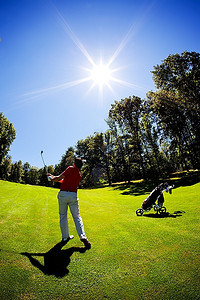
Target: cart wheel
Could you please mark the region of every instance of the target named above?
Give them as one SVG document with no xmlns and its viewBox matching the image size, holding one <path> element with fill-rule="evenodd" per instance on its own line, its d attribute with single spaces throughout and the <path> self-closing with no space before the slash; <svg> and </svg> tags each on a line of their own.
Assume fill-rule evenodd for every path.
<svg viewBox="0 0 200 300">
<path fill-rule="evenodd" d="M 136 212 L 137 216 L 142 216 L 143 214 L 143 209 L 141 208 L 137 209 Z"/>
<path fill-rule="evenodd" d="M 158 212 L 159 210 L 159 209 L 155 204 L 154 206 L 154 211 Z"/>
<path fill-rule="evenodd" d="M 162 207 L 159 209 L 159 213 L 162 214 L 166 213 L 166 207 Z"/>
</svg>

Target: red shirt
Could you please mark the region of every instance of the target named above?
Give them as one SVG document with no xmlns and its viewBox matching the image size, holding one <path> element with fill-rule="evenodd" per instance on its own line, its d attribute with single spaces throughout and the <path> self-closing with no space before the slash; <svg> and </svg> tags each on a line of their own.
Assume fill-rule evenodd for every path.
<svg viewBox="0 0 200 300">
<path fill-rule="evenodd" d="M 72 166 L 70 166 L 61 174 L 65 176 L 65 177 L 62 183 L 60 188 L 62 191 L 77 192 L 77 188 L 82 177 L 80 171 L 81 170 L 74 165 Z"/>
</svg>

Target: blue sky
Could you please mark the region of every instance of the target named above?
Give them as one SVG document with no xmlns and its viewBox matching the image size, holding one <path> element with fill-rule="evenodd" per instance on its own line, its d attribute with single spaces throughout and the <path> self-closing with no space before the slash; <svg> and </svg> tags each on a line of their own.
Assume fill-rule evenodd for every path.
<svg viewBox="0 0 200 300">
<path fill-rule="evenodd" d="M 113 1 L 77 0 L 0 0 L 0 110 L 14 126 L 17 132 L 17 136 L 11 147 L 10 155 L 13 161 L 29 162 L 32 166 L 42 167 L 40 152 L 44 150 L 44 157 L 47 165 L 54 165 L 58 163 L 68 147 L 74 146 L 78 140 L 83 139 L 95 132 L 105 132 L 108 128 L 105 121 L 112 103 L 117 100 L 134 95 L 143 98 L 149 90 L 155 90 L 151 72 L 154 65 L 158 64 L 170 54 L 182 53 L 184 51 L 191 51 L 200 52 L 200 0 L 117 0 Z M 99 74 L 99 70 L 104 70 L 105 74 Z M 95 77 L 92 69 L 96 69 Z"/>
</svg>

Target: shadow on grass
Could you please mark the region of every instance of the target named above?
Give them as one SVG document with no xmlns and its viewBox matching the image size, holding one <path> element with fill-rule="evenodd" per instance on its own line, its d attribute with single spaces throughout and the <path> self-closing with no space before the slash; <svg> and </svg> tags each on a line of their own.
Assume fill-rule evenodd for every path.
<svg viewBox="0 0 200 300">
<path fill-rule="evenodd" d="M 150 213 L 151 214 L 146 214 L 142 215 L 145 217 L 154 218 L 170 218 L 168 217 L 173 218 L 180 217 L 186 212 L 184 211 L 176 211 L 172 214 L 168 212 L 162 213 L 163 214 L 154 213 L 156 214 Z"/>
<path fill-rule="evenodd" d="M 119 184 L 114 185 L 114 189 L 117 190 L 122 191 L 121 195 L 132 195 L 137 196 L 150 193 L 159 183 L 151 182 L 147 182 L 143 181 L 145 182 L 140 182 L 132 183 L 128 184 L 128 183 L 121 184 L 117 185 Z"/>
<path fill-rule="evenodd" d="M 30 261 L 32 265 L 36 267 L 40 270 L 46 275 L 53 275 L 56 277 L 62 277 L 66 276 L 69 272 L 67 268 L 70 262 L 70 258 L 73 253 L 75 252 L 84 253 L 88 249 L 84 247 L 72 247 L 65 250 L 61 250 L 64 245 L 63 242 L 59 242 L 52 248 L 47 252 L 45 253 L 29 253 L 27 252 L 19 253 L 29 258 Z M 39 262 L 35 257 L 44 257 L 44 265 Z"/>
<path fill-rule="evenodd" d="M 129 184 L 127 183 L 113 184 L 114 189 L 117 190 L 122 191 L 121 195 L 132 195 L 137 196 L 141 195 L 148 194 L 159 184 L 162 182 L 167 182 L 170 184 L 174 184 L 175 188 L 175 189 L 181 186 L 190 186 L 200 182 L 200 171 L 193 171 L 186 173 L 184 172 L 176 174 L 178 175 L 173 174 L 172 176 L 178 176 L 176 177 L 166 178 L 166 179 L 154 181 L 150 181 L 132 182 Z"/>
</svg>

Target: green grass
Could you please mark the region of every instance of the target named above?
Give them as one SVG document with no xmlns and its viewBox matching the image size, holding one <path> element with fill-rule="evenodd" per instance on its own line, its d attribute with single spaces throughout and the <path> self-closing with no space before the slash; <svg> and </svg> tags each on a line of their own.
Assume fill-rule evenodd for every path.
<svg viewBox="0 0 200 300">
<path fill-rule="evenodd" d="M 87 235 L 92 244 L 92 249 L 84 253 L 74 252 L 71 256 L 71 260 L 67 267 L 69 272 L 66 276 L 60 277 L 44 274 L 40 269 L 33 265 L 27 257 L 20 254 L 21 252 L 38 253 L 48 252 L 61 238 L 59 224 L 58 206 L 56 197 L 58 190 L 51 188 L 23 185 L 0 181 L 1 244 L 0 248 L 1 268 L 0 299 L 115 299 L 200 299 L 200 277 L 199 273 L 200 259 L 199 221 L 200 217 L 200 183 L 191 184 L 187 186 L 179 185 L 171 195 L 165 193 L 165 205 L 169 213 L 168 217 L 158 218 L 152 211 L 139 218 L 135 213 L 136 209 L 140 207 L 146 195 L 151 190 L 152 186 L 142 183 L 132 184 L 131 186 L 121 185 L 96 189 L 79 190 L 80 209 Z M 71 215 L 69 215 L 70 233 L 76 237 L 62 249 L 83 246 L 78 238 Z M 43 265 L 43 257 L 34 257 Z M 175 211 L 182 212 L 174 215 Z"/>
</svg>

